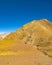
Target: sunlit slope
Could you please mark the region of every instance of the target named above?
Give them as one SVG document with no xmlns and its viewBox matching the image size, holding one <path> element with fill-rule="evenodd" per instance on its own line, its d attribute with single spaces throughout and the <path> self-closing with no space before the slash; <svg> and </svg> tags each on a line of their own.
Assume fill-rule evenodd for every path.
<svg viewBox="0 0 52 65">
<path fill-rule="evenodd" d="M 38 47 L 34 46 L 34 47 L 28 44 L 21 43 L 23 42 L 19 40 L 18 41 L 8 40 L 1 40 L 0 43 L 0 64 L 3 65 L 9 65 L 7 64 L 12 65 L 35 65 L 33 64 L 37 65 L 41 64 L 40 65 L 52 64 L 52 59 L 48 57 L 48 56 L 44 54 L 40 51 L 39 52 Z M 42 48 L 44 49 L 43 46 Z M 39 46 L 39 48 L 40 48 L 40 47 Z"/>
<path fill-rule="evenodd" d="M 26 49 L 28 49 L 27 47 L 28 47 L 28 45 L 32 46 L 32 47 L 35 47 L 36 46 L 37 49 L 39 49 L 39 51 L 40 51 L 50 56 L 52 56 L 52 51 L 49 51 L 52 50 L 52 23 L 45 19 L 42 19 L 42 20 L 35 20 L 29 23 L 26 24 L 16 31 L 11 33 L 5 37 L 4 40 L 1 42 L 0 47 L 1 50 L 5 49 L 5 50 L 8 50 L 9 49 L 9 50 L 13 50 L 13 51 L 15 50 L 16 52 L 18 49 L 23 49 L 24 50 L 23 48 L 25 48 L 25 45 L 27 46 Z M 49 50 L 48 52 L 47 50 Z M 27 45 L 27 44 L 29 44 Z M 18 45 L 20 45 L 18 46 Z M 51 47 L 51 49 L 50 48 Z M 45 49 L 46 48 L 46 49 Z"/>
<path fill-rule="evenodd" d="M 23 43 L 20 43 L 22 42 L 18 40 L 17 42 L 12 40 L 0 40 L 0 56 L 3 55 L 1 56 L 10 55 L 22 55 L 28 53 L 30 51 L 34 51 L 33 47 L 32 47 L 29 45 L 27 45 Z"/>
<path fill-rule="evenodd" d="M 45 19 L 41 20 L 35 20 L 31 22 L 26 24 L 22 27 L 16 31 L 14 32 L 13 32 L 7 36 L 6 37 L 5 39 L 11 39 L 15 40 L 20 39 L 20 40 L 26 38 L 24 37 L 28 37 L 30 35 L 36 37 L 38 36 L 41 37 L 45 36 L 43 37 L 47 36 L 51 36 L 52 34 L 52 23 L 47 21 L 48 20 L 43 20 Z"/>
<path fill-rule="evenodd" d="M 0 40 L 2 40 L 2 37 L 0 35 Z"/>
<path fill-rule="evenodd" d="M 21 50 L 21 51 L 19 51 L 18 52 L 14 54 L 13 52 L 12 54 L 10 53 L 10 54 L 6 54 L 7 52 L 5 52 L 5 54 L 0 55 L 0 63 L 1 65 L 45 65 L 48 64 L 48 65 L 52 65 L 52 59 L 50 57 L 44 55 L 43 53 L 38 50 L 36 48 L 31 48 L 31 49 L 29 48 L 29 50 L 26 51 L 25 49 L 24 51 Z M 27 48 L 26 48 L 27 49 Z M 11 55 L 10 55 L 11 54 Z"/>
</svg>

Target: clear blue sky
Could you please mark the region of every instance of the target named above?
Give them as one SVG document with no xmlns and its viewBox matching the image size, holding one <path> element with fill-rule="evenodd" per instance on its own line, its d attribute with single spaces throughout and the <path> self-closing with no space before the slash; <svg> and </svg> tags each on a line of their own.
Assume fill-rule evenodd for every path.
<svg viewBox="0 0 52 65">
<path fill-rule="evenodd" d="M 51 21 L 52 21 L 52 0 L 0 0 L 0 32 L 8 32 L 13 31 L 17 29 L 23 25 L 24 24 L 35 19 L 38 19 L 45 18 Z"/>
</svg>

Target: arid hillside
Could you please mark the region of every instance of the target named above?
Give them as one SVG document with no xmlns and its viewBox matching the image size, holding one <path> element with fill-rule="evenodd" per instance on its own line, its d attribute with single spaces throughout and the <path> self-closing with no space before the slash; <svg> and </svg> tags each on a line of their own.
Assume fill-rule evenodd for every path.
<svg viewBox="0 0 52 65">
<path fill-rule="evenodd" d="M 47 20 L 45 19 L 41 19 L 43 20 L 34 20 L 24 25 L 19 29 L 17 31 L 13 32 L 8 35 L 2 40 L 0 40 L 0 61 L 1 65 L 52 65 L 52 22 L 50 22 Z M 3 63 L 1 62 L 4 61 Z"/>
<path fill-rule="evenodd" d="M 52 23 L 47 21 L 46 19 L 41 19 L 43 20 L 34 20 L 29 23 L 26 24 L 19 29 L 17 31 L 13 32 L 6 37 L 5 39 L 11 39 L 15 40 L 19 39 L 22 40 L 27 37 L 30 36 L 34 37 L 35 38 L 40 37 L 38 38 L 43 37 L 47 37 L 52 36 Z"/>
<path fill-rule="evenodd" d="M 17 31 L 13 32 L 7 36 L 6 35 L 5 40 L 10 40 L 11 39 L 16 41 L 17 43 L 18 40 L 22 42 L 20 43 L 29 44 L 32 46 L 36 46 L 39 50 L 41 47 L 41 51 L 45 52 L 46 52 L 47 55 L 47 52 L 51 52 L 49 54 L 51 53 L 52 55 L 52 51 L 48 51 L 52 49 L 52 22 L 47 21 L 49 20 L 43 19 L 41 20 L 34 20 L 29 23 L 26 24 L 19 29 Z M 46 47 L 46 48 L 45 49 L 45 47 Z M 48 49 L 48 47 L 49 47 L 49 48 Z M 47 51 L 45 51 L 45 50 L 46 50 Z"/>
<path fill-rule="evenodd" d="M 0 40 L 2 40 L 2 37 L 0 35 Z"/>
<path fill-rule="evenodd" d="M 4 39 L 9 40 L 11 39 L 16 41 L 17 43 L 18 40 L 22 42 L 20 43 L 29 44 L 34 47 L 35 46 L 39 49 L 46 54 L 47 54 L 51 55 L 52 57 L 52 50 L 51 52 L 52 46 L 52 22 L 47 21 L 49 20 L 43 19 L 41 20 L 34 20 L 29 23 L 26 24 L 19 29 L 17 31 L 13 32 L 7 36 L 6 37 L 6 38 Z M 46 47 L 46 48 L 45 49 L 45 47 Z M 48 52 L 49 53 L 47 53 L 47 52 Z"/>
</svg>

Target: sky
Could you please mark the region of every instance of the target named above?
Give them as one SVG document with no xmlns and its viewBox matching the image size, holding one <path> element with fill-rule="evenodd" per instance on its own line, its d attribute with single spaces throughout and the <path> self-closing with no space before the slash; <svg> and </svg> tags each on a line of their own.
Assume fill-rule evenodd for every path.
<svg viewBox="0 0 52 65">
<path fill-rule="evenodd" d="M 0 32 L 11 32 L 16 30 L 25 24 L 33 20 L 38 20 L 44 18 L 45 19 L 49 19 L 47 20 L 52 21 L 52 0 L 0 0 Z"/>
</svg>

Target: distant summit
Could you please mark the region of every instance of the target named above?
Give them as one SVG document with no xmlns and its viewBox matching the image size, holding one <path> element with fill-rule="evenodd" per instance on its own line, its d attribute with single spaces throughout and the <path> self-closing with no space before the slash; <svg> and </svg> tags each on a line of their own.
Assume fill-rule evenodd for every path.
<svg viewBox="0 0 52 65">
<path fill-rule="evenodd" d="M 0 38 L 1 40 L 5 38 L 8 34 L 6 33 L 0 33 Z"/>
</svg>

